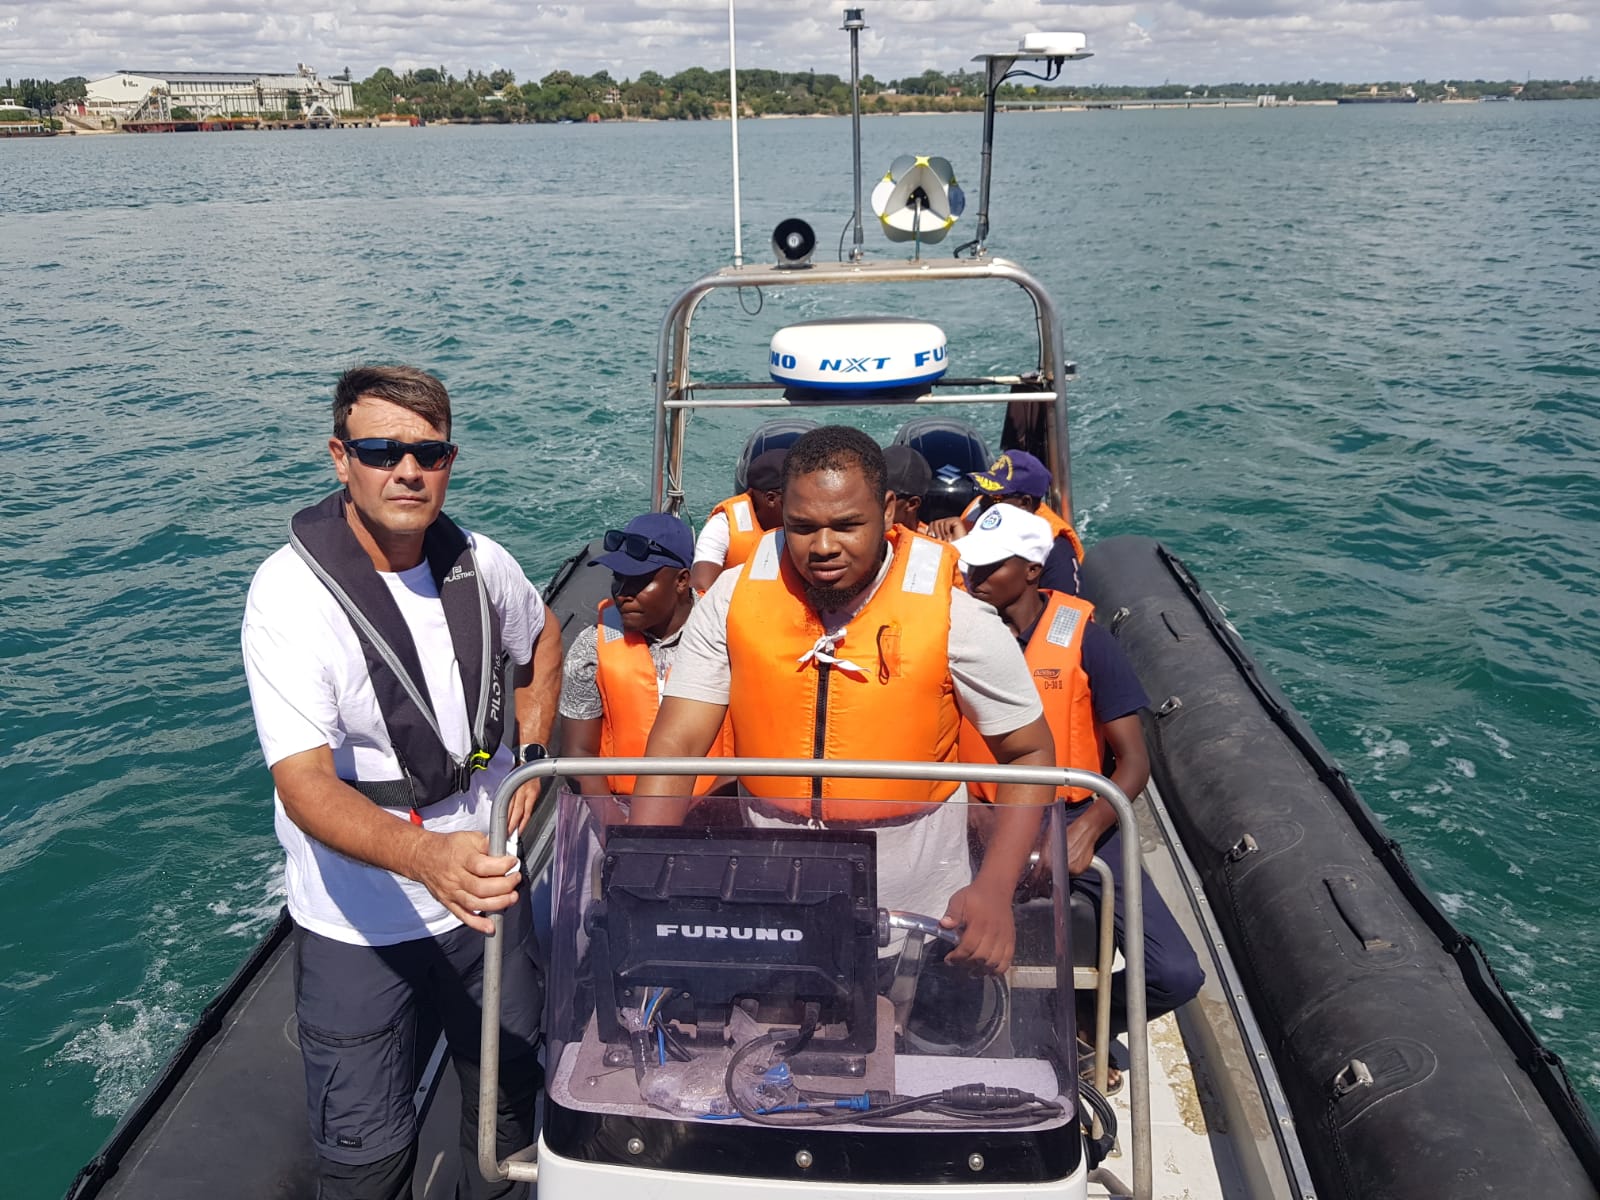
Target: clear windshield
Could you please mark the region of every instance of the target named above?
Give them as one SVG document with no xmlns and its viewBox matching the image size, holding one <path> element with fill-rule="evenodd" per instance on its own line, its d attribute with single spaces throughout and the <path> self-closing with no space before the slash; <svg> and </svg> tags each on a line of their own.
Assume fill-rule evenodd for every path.
<svg viewBox="0 0 1600 1200">
<path fill-rule="evenodd" d="M 947 912 L 976 901 L 969 888 L 984 862 L 994 806 L 951 801 L 924 805 L 829 804 L 850 819 L 810 820 L 806 801 L 775 804 L 741 797 L 701 798 L 679 826 L 630 826 L 624 804 L 562 792 L 556 799 L 547 1087 L 552 1101 L 570 1110 L 646 1118 L 924 1132 L 931 1128 L 1050 1128 L 1075 1119 L 1075 1015 L 1064 876 L 1048 860 L 1008 882 L 1004 901 L 1015 921 L 1015 950 L 1004 973 L 975 969 Z M 1060 815 L 1043 809 L 1046 830 Z"/>
</svg>

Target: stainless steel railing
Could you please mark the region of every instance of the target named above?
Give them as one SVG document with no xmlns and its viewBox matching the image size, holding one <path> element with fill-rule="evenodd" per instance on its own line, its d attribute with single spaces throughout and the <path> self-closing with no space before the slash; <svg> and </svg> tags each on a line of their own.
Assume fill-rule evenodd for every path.
<svg viewBox="0 0 1600 1200">
<path fill-rule="evenodd" d="M 503 854 L 507 840 L 505 826 L 511 797 L 524 783 L 557 776 L 602 775 L 723 775 L 809 778 L 880 779 L 1005 783 L 1084 788 L 1111 802 L 1121 834 L 1124 897 L 1126 986 L 1131 1086 L 1133 1193 L 1136 1200 L 1150 1200 L 1153 1188 L 1141 875 L 1142 858 L 1135 814 L 1128 797 L 1114 782 L 1098 774 L 1070 768 L 845 760 L 717 758 L 552 758 L 515 768 L 501 783 L 494 796 L 490 822 L 490 854 Z M 477 1164 L 486 1179 L 538 1180 L 538 1162 L 514 1156 L 501 1161 L 497 1153 L 497 1103 L 500 1037 L 500 1004 L 503 961 L 502 915 L 493 914 L 495 933 L 486 940 L 483 973 L 483 1018 L 480 1054 L 480 1112 Z M 1065 862 L 1065 840 L 1061 822 L 1054 822 L 1051 847 L 1058 863 Z"/>
</svg>

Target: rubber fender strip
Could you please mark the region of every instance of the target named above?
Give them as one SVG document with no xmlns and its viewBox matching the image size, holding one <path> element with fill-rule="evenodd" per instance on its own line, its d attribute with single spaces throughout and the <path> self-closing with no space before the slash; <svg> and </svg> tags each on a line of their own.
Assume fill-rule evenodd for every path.
<svg viewBox="0 0 1600 1200">
<path fill-rule="evenodd" d="M 90 1200 L 117 1170 L 124 1155 L 160 1109 L 206 1044 L 218 1034 L 228 1013 L 293 928 L 286 906 L 263 941 L 255 948 L 236 973 L 207 1004 L 194 1025 L 158 1075 L 120 1121 L 98 1154 L 79 1171 L 66 1192 L 65 1200 Z"/>
<path fill-rule="evenodd" d="M 548 604 L 548 598 L 557 595 L 588 557 L 590 552 L 590 547 L 586 545 L 567 559 L 558 567 L 549 584 L 542 594 Z M 574 614 L 568 617 L 569 622 L 572 618 Z"/>
<path fill-rule="evenodd" d="M 1477 942 L 1454 925 L 1410 869 L 1398 843 L 1383 831 L 1377 819 L 1301 718 L 1262 677 L 1240 638 L 1182 561 L 1158 542 L 1154 549 L 1241 676 L 1277 726 L 1305 758 L 1344 809 L 1397 886 L 1459 967 L 1469 992 L 1504 1039 L 1546 1103 L 1586 1171 L 1600 1181 L 1600 1136 L 1587 1107 L 1577 1093 L 1561 1057 L 1546 1047 L 1510 997 Z"/>
</svg>

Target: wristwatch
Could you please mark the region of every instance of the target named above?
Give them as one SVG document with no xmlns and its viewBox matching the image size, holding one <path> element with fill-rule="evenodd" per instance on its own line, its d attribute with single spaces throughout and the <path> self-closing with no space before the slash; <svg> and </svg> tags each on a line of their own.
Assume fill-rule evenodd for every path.
<svg viewBox="0 0 1600 1200">
<path fill-rule="evenodd" d="M 523 743 L 515 748 L 513 754 L 514 765 L 519 767 L 547 757 L 547 748 L 542 743 Z"/>
</svg>

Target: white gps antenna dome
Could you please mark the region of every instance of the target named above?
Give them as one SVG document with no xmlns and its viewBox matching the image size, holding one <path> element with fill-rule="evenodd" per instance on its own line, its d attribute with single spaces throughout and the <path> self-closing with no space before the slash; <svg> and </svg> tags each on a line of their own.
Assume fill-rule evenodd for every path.
<svg viewBox="0 0 1600 1200">
<path fill-rule="evenodd" d="M 953 169 L 946 158 L 935 156 L 903 155 L 896 159 L 872 193 L 871 204 L 889 241 L 935 243 L 942 241 L 964 210 L 966 197 L 956 181 Z"/>
</svg>

